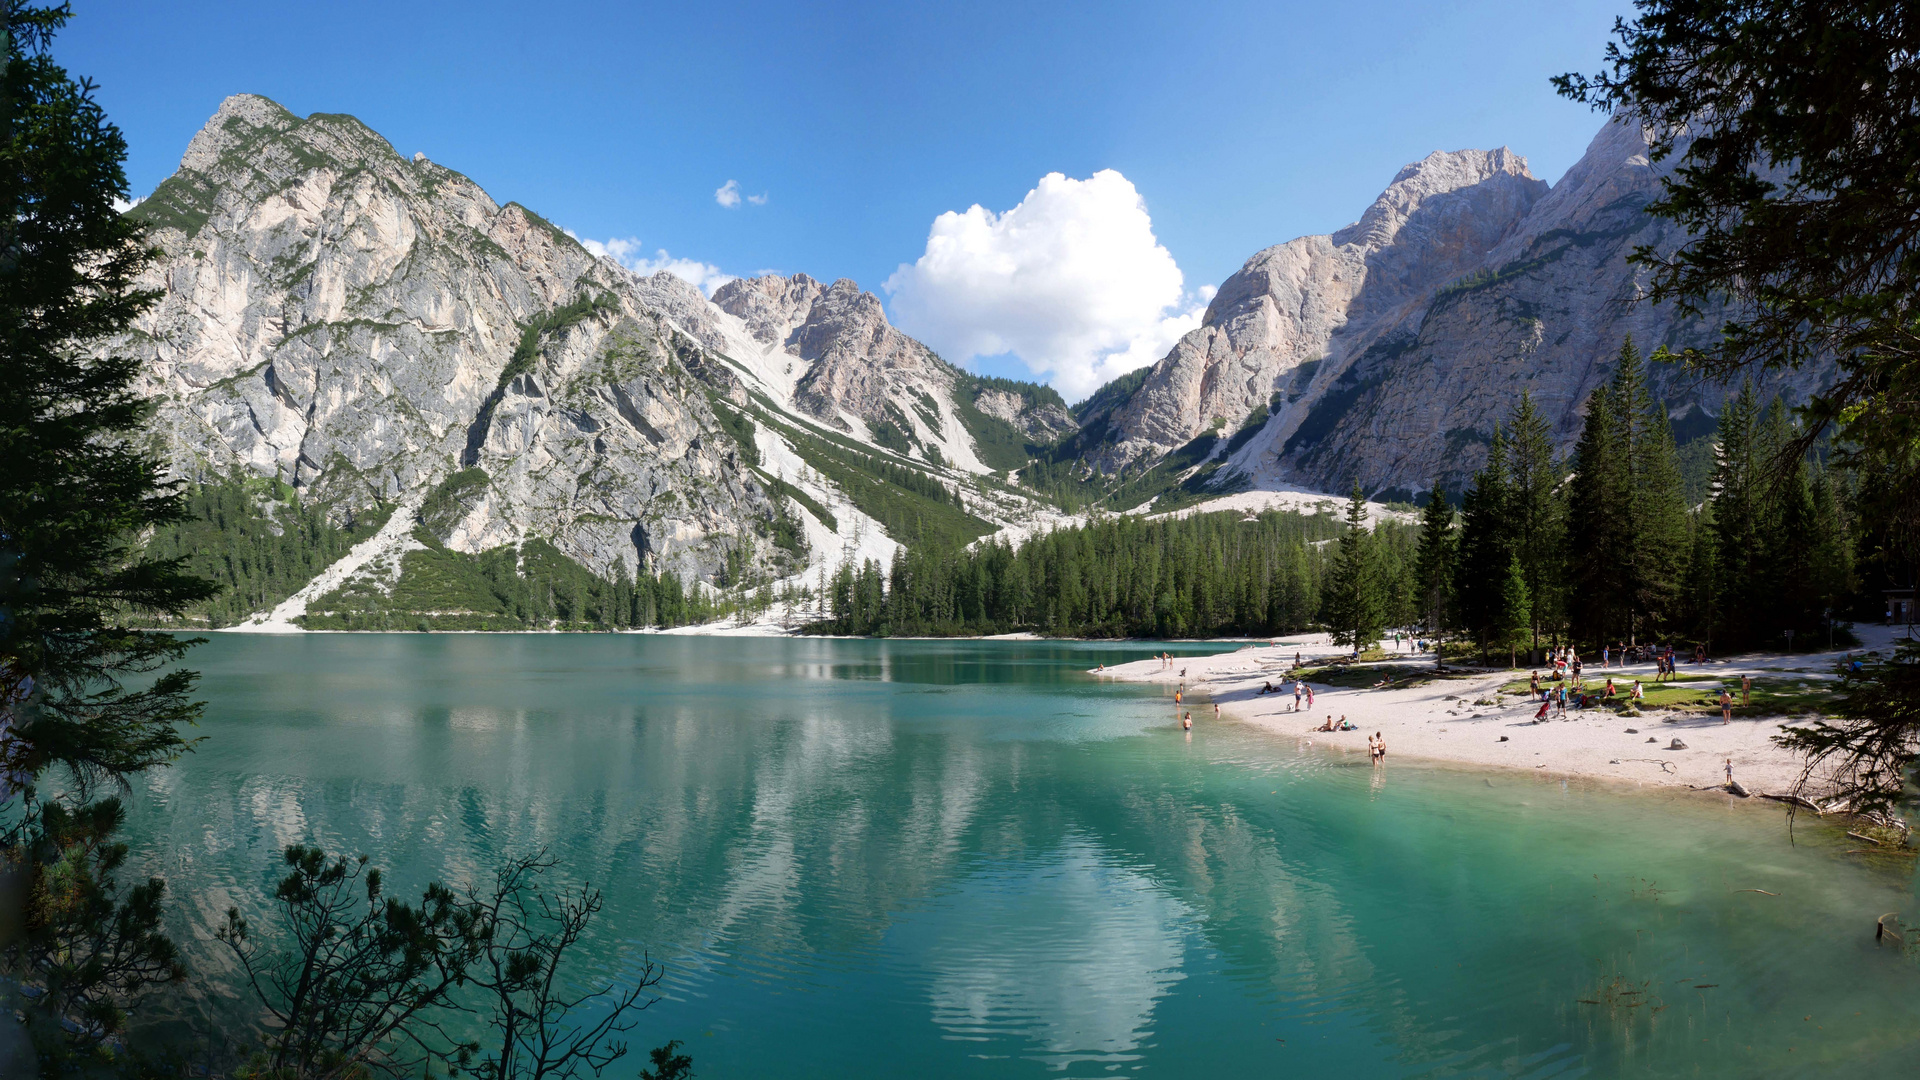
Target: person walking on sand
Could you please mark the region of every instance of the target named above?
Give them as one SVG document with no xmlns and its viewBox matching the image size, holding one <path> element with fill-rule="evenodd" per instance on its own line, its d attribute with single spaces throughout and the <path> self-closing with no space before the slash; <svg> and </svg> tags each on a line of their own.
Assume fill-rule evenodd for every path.
<svg viewBox="0 0 1920 1080">
<path fill-rule="evenodd" d="M 1306 686 L 1306 704 L 1309 710 L 1314 706 L 1314 691 L 1310 684 Z"/>
<path fill-rule="evenodd" d="M 1730 693 L 1724 686 L 1720 693 L 1720 701 L 1723 717 L 1723 726 L 1730 724 L 1731 712 L 1733 701 Z"/>
</svg>

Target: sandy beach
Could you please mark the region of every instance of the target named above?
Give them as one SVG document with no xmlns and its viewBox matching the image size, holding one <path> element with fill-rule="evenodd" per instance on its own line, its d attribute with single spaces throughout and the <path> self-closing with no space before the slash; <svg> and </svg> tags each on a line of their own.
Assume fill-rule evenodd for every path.
<svg viewBox="0 0 1920 1080">
<path fill-rule="evenodd" d="M 1500 688 L 1528 672 L 1502 670 L 1405 687 L 1351 689 L 1313 683 L 1314 707 L 1296 709 L 1290 680 L 1282 693 L 1260 694 L 1263 683 L 1280 687 L 1297 654 L 1308 664 L 1341 654 L 1322 634 L 1199 657 L 1176 658 L 1169 668 L 1152 659 L 1093 671 L 1100 677 L 1181 687 L 1197 724 L 1210 719 L 1216 702 L 1224 719 L 1249 724 L 1308 745 L 1365 755 L 1368 736 L 1382 732 L 1391 761 L 1414 758 L 1671 787 L 1724 790 L 1729 759 L 1734 778 L 1753 795 L 1786 793 L 1800 773 L 1801 761 L 1769 740 L 1792 720 L 1782 716 L 1739 716 L 1723 727 L 1720 716 L 1652 708 L 1633 718 L 1602 710 L 1575 710 L 1534 723 L 1539 703 L 1524 694 L 1500 694 Z M 1843 651 L 1815 654 L 1758 654 L 1680 667 L 1681 675 L 1829 678 Z M 1585 671 L 1589 685 L 1602 685 L 1610 674 L 1624 686 L 1637 678 L 1651 687 L 1655 669 L 1650 663 L 1600 670 L 1596 662 Z M 1893 628 L 1862 626 L 1863 649 L 1887 648 Z M 1432 662 L 1431 654 L 1399 652 L 1390 640 L 1382 646 L 1392 660 Z M 1329 716 L 1348 719 L 1359 729 L 1348 732 L 1316 732 Z M 1677 737 L 1686 749 L 1668 749 Z"/>
</svg>

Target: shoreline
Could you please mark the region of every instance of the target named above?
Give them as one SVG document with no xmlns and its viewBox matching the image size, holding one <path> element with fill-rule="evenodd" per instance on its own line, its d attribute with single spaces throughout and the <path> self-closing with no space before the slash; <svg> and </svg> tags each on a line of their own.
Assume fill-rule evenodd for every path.
<svg viewBox="0 0 1920 1080">
<path fill-rule="evenodd" d="M 1751 796 L 1785 797 L 1802 771 L 1801 759 L 1770 740 L 1797 718 L 1781 715 L 1739 716 L 1723 727 L 1718 715 L 1649 707 L 1634 718 L 1603 710 L 1575 710 L 1534 723 L 1538 702 L 1524 694 L 1501 694 L 1500 686 L 1526 676 L 1528 669 L 1496 670 L 1431 681 L 1418 686 L 1355 689 L 1312 683 L 1314 706 L 1295 709 L 1290 679 L 1281 693 L 1260 694 L 1264 682 L 1280 685 L 1297 652 L 1306 664 L 1346 654 L 1319 635 L 1203 656 L 1178 657 L 1164 669 L 1156 659 L 1091 670 L 1094 677 L 1186 689 L 1180 711 L 1196 711 L 1217 703 L 1222 717 L 1310 746 L 1360 753 L 1373 733 L 1382 733 L 1390 759 L 1407 758 L 1479 769 L 1512 770 L 1670 789 L 1728 791 L 1726 767 Z M 1811 679 L 1829 671 L 1840 653 L 1737 657 L 1700 668 L 1682 664 L 1682 673 L 1721 676 L 1797 674 Z M 1637 678 L 1652 686 L 1652 663 L 1587 670 L 1589 682 Z M 1391 653 L 1383 663 L 1432 663 L 1432 654 Z M 1314 732 L 1329 716 L 1356 724 L 1354 731 Z M 1676 737 L 1685 748 L 1669 748 Z"/>
</svg>

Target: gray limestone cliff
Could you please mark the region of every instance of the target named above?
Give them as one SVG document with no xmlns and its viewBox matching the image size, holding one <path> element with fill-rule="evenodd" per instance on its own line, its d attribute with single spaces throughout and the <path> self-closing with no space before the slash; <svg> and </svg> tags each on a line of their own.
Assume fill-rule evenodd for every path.
<svg viewBox="0 0 1920 1080">
<path fill-rule="evenodd" d="M 1147 375 L 1142 385 L 1109 419 L 1114 442 L 1095 455 L 1107 470 L 1176 448 L 1206 431 L 1235 428 L 1320 371 L 1338 365 L 1343 355 L 1363 345 L 1412 298 L 1481 264 L 1487 253 L 1516 230 L 1548 186 L 1528 173 L 1524 160 L 1504 150 L 1435 153 L 1405 169 L 1356 223 L 1332 235 L 1301 238 L 1260 251 L 1220 287 L 1198 328 L 1185 336 Z"/>
<path fill-rule="evenodd" d="M 774 565 L 782 557 L 762 537 L 777 511 L 737 461 L 739 452 L 681 357 L 702 357 L 705 299 L 678 279 L 638 279 L 517 204 L 498 205 L 475 183 L 418 155 L 409 160 L 352 117 L 318 114 L 302 119 L 263 97 L 229 97 L 189 146 L 178 170 L 131 212 L 149 222 L 162 256 L 144 283 L 163 295 L 129 335 L 106 345 L 145 360 L 146 392 L 160 404 L 155 428 L 177 473 L 196 477 L 238 469 L 286 479 L 311 500 L 343 507 L 417 499 L 459 473 L 459 519 L 442 522 L 447 544 L 468 551 L 539 536 L 602 575 L 646 566 L 709 578 L 742 545 L 752 564 Z"/>
<path fill-rule="evenodd" d="M 1338 492 L 1358 480 L 1369 492 L 1409 495 L 1439 480 L 1455 489 L 1481 464 L 1493 428 L 1528 390 L 1548 416 L 1563 450 L 1577 439 L 1587 396 L 1608 377 L 1623 340 L 1631 336 L 1643 351 L 1705 343 L 1718 325 L 1638 301 L 1639 273 L 1627 259 L 1638 245 L 1668 251 L 1685 239 L 1672 225 L 1645 212 L 1670 161 L 1650 164 L 1638 125 L 1609 120 L 1578 163 L 1552 188 L 1529 175 L 1524 161 L 1505 150 L 1438 153 L 1407 167 L 1355 224 L 1331 235 L 1297 239 L 1260 252 L 1220 288 L 1201 325 L 1149 371 L 1139 389 L 1112 410 L 1107 442 L 1089 455 L 1107 471 L 1164 454 L 1202 434 L 1254 424 L 1217 475 L 1226 485 L 1290 483 Z M 1683 427 L 1702 429 L 1728 391 L 1668 365 L 1653 366 L 1654 388 Z M 1798 398 L 1817 388 L 1824 373 L 1810 371 L 1768 382 L 1767 389 Z"/>
</svg>

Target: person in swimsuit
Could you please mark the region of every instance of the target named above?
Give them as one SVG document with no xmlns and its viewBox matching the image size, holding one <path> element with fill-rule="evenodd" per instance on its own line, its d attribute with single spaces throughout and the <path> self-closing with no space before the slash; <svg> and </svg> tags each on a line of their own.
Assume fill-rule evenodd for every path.
<svg viewBox="0 0 1920 1080">
<path fill-rule="evenodd" d="M 1376 732 L 1372 740 L 1373 746 L 1373 759 L 1375 763 L 1383 762 L 1386 752 L 1386 748 L 1382 733 Z"/>
<path fill-rule="evenodd" d="M 1723 726 L 1730 724 L 1731 712 L 1733 703 L 1732 698 L 1727 689 L 1723 687 L 1720 693 L 1720 703 L 1723 715 Z"/>
<path fill-rule="evenodd" d="M 1192 727 L 1191 713 L 1189 711 L 1184 714 L 1182 721 L 1183 730 L 1191 731 Z"/>
</svg>

